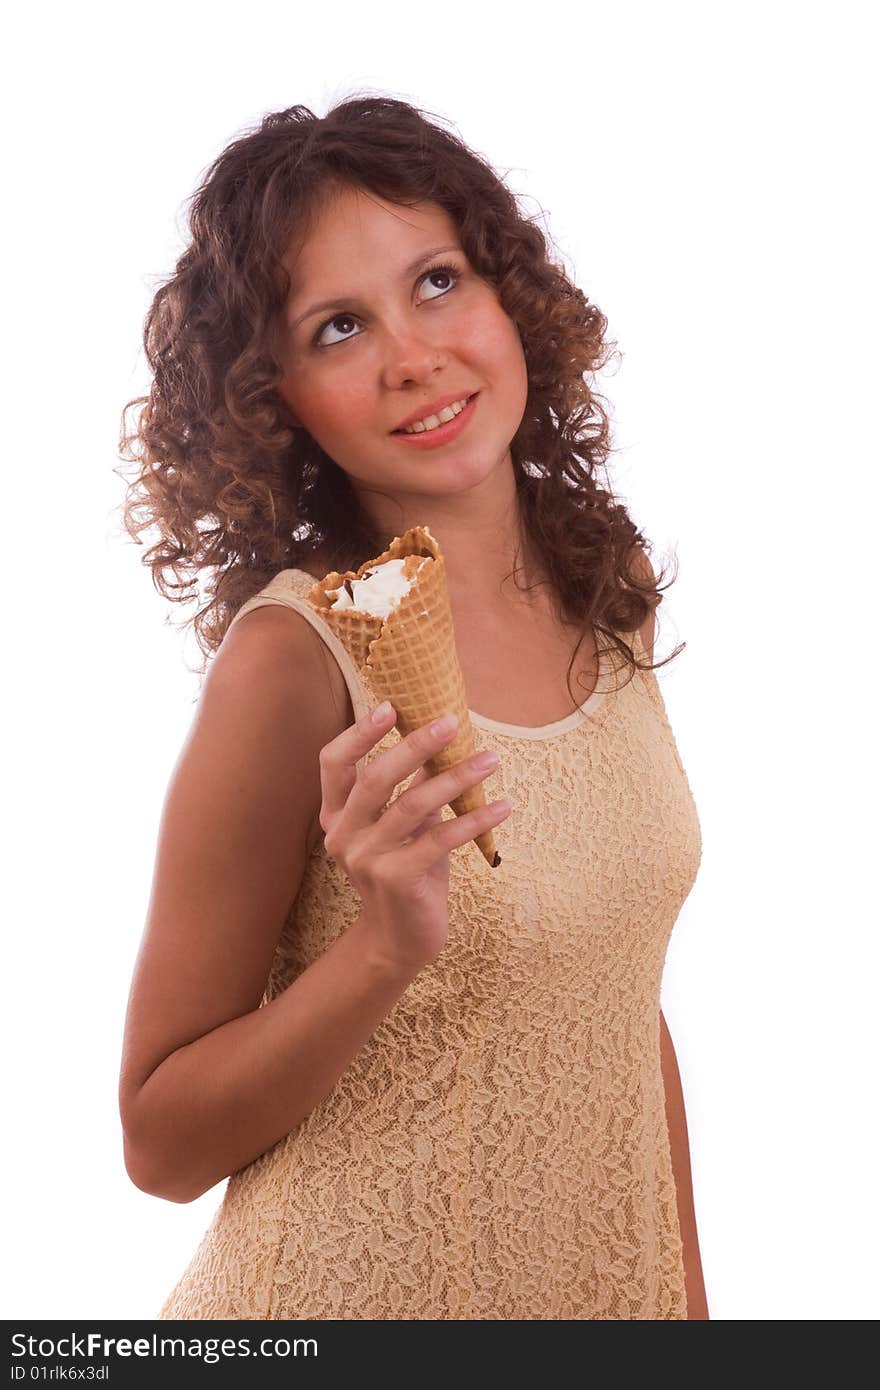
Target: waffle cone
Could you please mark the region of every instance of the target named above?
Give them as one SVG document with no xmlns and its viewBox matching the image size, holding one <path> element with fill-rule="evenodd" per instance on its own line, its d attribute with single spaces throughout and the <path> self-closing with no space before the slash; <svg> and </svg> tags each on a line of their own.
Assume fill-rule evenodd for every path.
<svg viewBox="0 0 880 1390">
<path fill-rule="evenodd" d="M 378 698 L 390 700 L 396 711 L 401 738 L 448 711 L 458 716 L 457 737 L 426 762 L 432 776 L 473 755 L 475 746 L 463 676 L 456 648 L 444 561 L 439 544 L 426 527 L 414 527 L 394 539 L 382 555 L 361 565 L 357 572 L 330 572 L 308 592 L 307 601 L 337 636 L 360 671 L 365 671 Z M 372 566 L 394 559 L 405 559 L 403 574 L 414 580 L 409 592 L 385 619 L 351 609 L 335 610 L 326 594 L 350 580 L 361 579 Z M 448 803 L 458 817 L 487 804 L 482 781 Z M 492 868 L 501 864 L 491 829 L 475 837 L 475 842 Z"/>
</svg>

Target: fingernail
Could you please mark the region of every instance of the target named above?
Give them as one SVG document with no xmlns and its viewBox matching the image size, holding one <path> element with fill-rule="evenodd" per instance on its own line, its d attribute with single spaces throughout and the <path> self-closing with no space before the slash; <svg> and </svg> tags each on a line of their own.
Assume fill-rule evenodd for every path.
<svg viewBox="0 0 880 1390">
<path fill-rule="evenodd" d="M 448 714 L 430 724 L 430 732 L 436 736 L 443 736 L 452 732 L 456 729 L 458 722 L 457 717 L 453 714 Z"/>
<path fill-rule="evenodd" d="M 392 711 L 392 707 L 390 701 L 385 701 L 373 710 L 371 717 L 374 724 L 381 724 L 389 717 Z"/>
</svg>

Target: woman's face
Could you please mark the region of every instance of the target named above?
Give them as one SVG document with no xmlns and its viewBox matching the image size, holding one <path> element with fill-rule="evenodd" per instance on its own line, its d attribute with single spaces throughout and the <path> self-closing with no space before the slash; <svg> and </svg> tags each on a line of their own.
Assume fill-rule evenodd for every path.
<svg viewBox="0 0 880 1390">
<path fill-rule="evenodd" d="M 431 202 L 403 209 L 360 190 L 345 188 L 321 211 L 297 257 L 293 251 L 284 259 L 292 281 L 283 321 L 279 356 L 285 377 L 278 388 L 292 416 L 357 485 L 392 493 L 439 496 L 471 489 L 510 464 L 509 445 L 521 422 L 527 398 L 527 372 L 518 329 L 502 308 L 494 288 L 475 274 L 461 249 L 455 223 L 443 209 Z M 410 444 L 393 431 L 414 414 L 422 418 L 438 398 L 469 396 L 479 392 L 466 426 L 453 438 L 430 449 Z M 318 310 L 313 307 L 330 298 L 339 303 Z M 442 262 L 449 270 L 430 270 Z"/>
</svg>

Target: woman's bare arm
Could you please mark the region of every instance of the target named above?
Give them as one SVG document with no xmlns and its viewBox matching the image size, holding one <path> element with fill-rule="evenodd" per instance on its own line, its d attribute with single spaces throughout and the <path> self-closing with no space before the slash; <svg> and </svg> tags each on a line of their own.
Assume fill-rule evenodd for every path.
<svg viewBox="0 0 880 1390">
<path fill-rule="evenodd" d="M 130 1176 L 143 1190 L 172 1201 L 190 1202 L 273 1146 L 305 1118 L 328 1093 L 419 971 L 404 972 L 381 961 L 375 954 L 372 935 L 363 931 L 360 917 L 281 994 L 263 1007 L 231 1020 L 176 1051 L 159 1066 L 138 1093 L 128 1113 L 129 1133 L 146 1167 L 138 1169 L 134 1159 Z"/>
<path fill-rule="evenodd" d="M 672 1039 L 661 1010 L 660 1017 L 660 1038 L 661 1068 L 664 1086 L 666 1114 L 683 1252 L 688 1320 L 707 1320 L 709 1316 L 701 1259 L 695 1211 L 685 1106 L 680 1075 Z"/>
<path fill-rule="evenodd" d="M 126 1169 L 138 1188 L 175 1201 L 189 1201 L 263 1153 L 301 1121 L 330 1089 L 412 979 L 388 967 L 369 951 L 360 918 L 278 998 L 259 1008 L 279 934 L 304 873 L 310 833 L 321 805 L 319 753 L 353 718 L 342 675 L 307 622 L 289 609 L 265 606 L 248 613 L 226 636 L 206 679 L 194 722 L 172 776 L 161 820 L 151 899 L 128 1002 L 119 1089 Z"/>
</svg>

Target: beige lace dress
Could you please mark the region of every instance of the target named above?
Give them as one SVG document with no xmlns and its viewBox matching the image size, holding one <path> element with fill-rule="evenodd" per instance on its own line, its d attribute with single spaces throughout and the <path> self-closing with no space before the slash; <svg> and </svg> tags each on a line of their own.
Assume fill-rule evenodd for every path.
<svg viewBox="0 0 880 1390">
<path fill-rule="evenodd" d="M 188 1265 L 157 1315 L 161 1319 L 686 1319 L 682 1250 L 661 1073 L 659 1023 L 661 980 L 670 933 L 698 872 L 702 842 L 697 812 L 654 673 L 615 674 L 602 642 L 599 685 L 579 711 L 542 728 L 515 727 L 470 713 L 503 759 L 492 780 L 492 798 L 508 795 L 515 811 L 493 831 L 503 864 L 492 871 L 472 843 L 450 855 L 450 933 L 445 951 L 416 978 L 322 1102 L 293 1131 L 228 1180 L 222 1202 Z M 278 943 L 262 1002 L 275 998 L 355 920 L 361 902 L 318 838 Z M 295 568 L 281 572 L 237 613 L 235 621 L 262 602 L 286 604 L 314 625 L 343 669 L 356 719 L 377 701 L 338 641 L 303 602 L 314 578 Z M 393 729 L 367 759 L 398 740 Z M 641 660 L 645 653 L 637 633 L 628 636 Z"/>
</svg>

